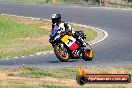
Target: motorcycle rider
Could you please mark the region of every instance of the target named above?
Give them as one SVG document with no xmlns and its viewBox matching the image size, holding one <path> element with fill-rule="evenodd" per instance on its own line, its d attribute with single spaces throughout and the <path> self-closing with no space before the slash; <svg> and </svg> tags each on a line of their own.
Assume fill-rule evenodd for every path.
<svg viewBox="0 0 132 88">
<path fill-rule="evenodd" d="M 57 31 L 57 33 L 59 33 L 67 31 L 71 32 L 72 35 L 76 36 L 77 35 L 78 36 L 76 32 L 73 31 L 71 26 L 66 22 L 62 22 L 61 19 L 61 14 L 53 14 L 52 17 L 52 32 Z M 53 36 L 54 38 L 54 33 L 51 33 L 50 37 L 50 41 L 52 41 Z M 84 46 L 86 46 L 86 44 L 82 39 L 81 41 Z M 75 51 L 75 53 L 79 53 L 77 52 Z"/>
<path fill-rule="evenodd" d="M 73 30 L 72 32 L 72 27 L 66 22 L 62 22 L 61 19 L 61 14 L 53 14 L 52 17 L 52 31 L 55 27 L 57 29 L 57 33 L 60 33 L 65 31 L 69 31 L 73 33 L 75 32 Z"/>
</svg>

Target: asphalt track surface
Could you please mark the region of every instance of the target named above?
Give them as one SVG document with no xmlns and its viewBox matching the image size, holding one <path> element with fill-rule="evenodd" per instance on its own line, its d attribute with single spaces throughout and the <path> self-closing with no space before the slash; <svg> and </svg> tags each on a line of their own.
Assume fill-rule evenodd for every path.
<svg viewBox="0 0 132 88">
<path fill-rule="evenodd" d="M 74 6 L 51 5 L 48 4 L 44 5 L 30 4 L 10 3 L 0 3 L 0 13 L 10 14 L 23 16 L 34 17 L 45 18 L 50 19 L 52 14 L 55 13 L 61 13 L 62 15 L 63 20 L 66 20 L 70 22 L 81 23 L 79 24 L 89 25 L 100 28 L 108 32 L 109 36 L 108 38 L 101 42 L 92 46 L 94 53 L 94 57 L 92 61 L 88 62 L 86 62 L 80 59 L 76 60 L 72 59 L 65 63 L 60 62 L 53 53 L 48 53 L 45 55 L 34 56 L 32 57 L 28 56 L 24 58 L 10 59 L 9 60 L 3 59 L 0 60 L 0 67 L 15 67 L 23 65 L 23 64 L 28 66 L 57 67 L 76 67 L 80 65 L 87 66 L 127 66 L 132 65 L 132 10 L 109 9 L 103 8 L 86 7 Z"/>
</svg>

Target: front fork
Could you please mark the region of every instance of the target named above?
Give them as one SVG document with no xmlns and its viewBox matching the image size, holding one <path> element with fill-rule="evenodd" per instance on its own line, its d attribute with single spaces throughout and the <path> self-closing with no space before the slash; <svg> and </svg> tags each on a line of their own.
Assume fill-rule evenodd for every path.
<svg viewBox="0 0 132 88">
<path fill-rule="evenodd" d="M 62 52 L 64 49 L 64 44 L 62 43 L 58 43 L 61 48 Z"/>
<path fill-rule="evenodd" d="M 80 37 L 78 38 L 81 44 L 81 48 L 82 46 L 84 50 L 86 50 L 90 51 L 91 49 L 89 45 L 90 44 L 88 44 Z"/>
</svg>

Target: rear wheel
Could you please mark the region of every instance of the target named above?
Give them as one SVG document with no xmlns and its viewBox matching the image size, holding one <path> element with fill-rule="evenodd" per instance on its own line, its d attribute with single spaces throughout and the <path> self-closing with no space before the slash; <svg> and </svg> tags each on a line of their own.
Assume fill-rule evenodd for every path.
<svg viewBox="0 0 132 88">
<path fill-rule="evenodd" d="M 84 50 L 84 52 L 82 56 L 82 59 L 86 61 L 88 61 L 92 60 L 93 56 L 93 53 L 92 48 L 90 51 L 86 50 Z"/>
<path fill-rule="evenodd" d="M 54 47 L 54 51 L 57 58 L 62 62 L 67 62 L 69 59 L 69 54 L 66 48 L 65 48 L 62 50 L 60 45 L 55 45 Z"/>
</svg>

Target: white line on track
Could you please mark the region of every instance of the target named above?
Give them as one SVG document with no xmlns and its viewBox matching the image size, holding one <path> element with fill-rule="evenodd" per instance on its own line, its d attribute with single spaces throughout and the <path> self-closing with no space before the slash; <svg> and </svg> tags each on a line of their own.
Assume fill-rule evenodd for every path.
<svg viewBox="0 0 132 88">
<path fill-rule="evenodd" d="M 24 57 L 26 56 L 22 56 L 20 57 Z"/>
<path fill-rule="evenodd" d="M 19 57 L 15 57 L 13 58 L 17 58 Z"/>
<path fill-rule="evenodd" d="M 52 53 L 54 52 L 49 52 Z"/>
<path fill-rule="evenodd" d="M 29 56 L 33 56 L 35 55 L 31 55 Z"/>
</svg>

